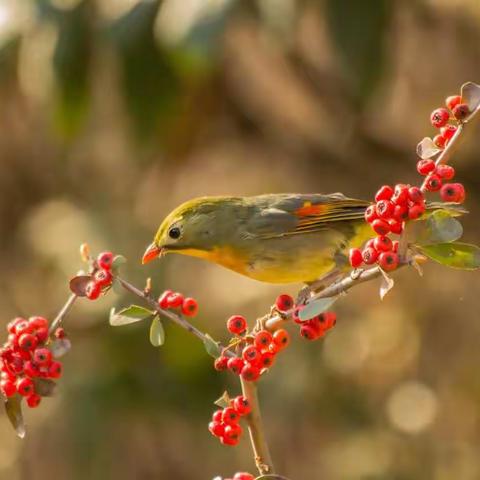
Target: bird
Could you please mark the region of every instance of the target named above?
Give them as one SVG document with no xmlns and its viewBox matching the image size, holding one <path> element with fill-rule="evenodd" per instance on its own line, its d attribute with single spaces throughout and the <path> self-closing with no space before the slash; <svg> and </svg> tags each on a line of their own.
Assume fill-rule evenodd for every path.
<svg viewBox="0 0 480 480">
<path fill-rule="evenodd" d="M 345 270 L 349 268 L 348 253 L 351 248 L 359 247 L 375 234 L 364 218 L 365 210 L 372 202 L 349 198 L 340 193 L 326 194 L 307 194 L 286 193 L 251 196 L 209 196 L 192 199 L 175 208 L 161 223 L 152 243 L 147 248 L 142 259 L 143 265 L 170 252 L 199 258 L 213 262 L 255 280 L 276 284 L 304 283 L 309 284 L 335 270 Z"/>
</svg>

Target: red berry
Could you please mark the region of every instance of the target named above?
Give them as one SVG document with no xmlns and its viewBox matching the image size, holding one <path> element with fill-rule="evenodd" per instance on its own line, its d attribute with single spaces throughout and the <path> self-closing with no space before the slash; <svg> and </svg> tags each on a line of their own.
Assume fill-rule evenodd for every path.
<svg viewBox="0 0 480 480">
<path fill-rule="evenodd" d="M 459 95 L 453 95 L 455 96 L 450 96 L 446 98 L 446 102 L 445 102 L 448 109 L 453 110 L 456 106 L 462 102 L 462 97 Z"/>
<path fill-rule="evenodd" d="M 396 253 L 398 252 L 399 245 L 399 241 L 393 241 L 393 244 L 392 251 Z"/>
<path fill-rule="evenodd" d="M 255 335 L 254 342 L 257 347 L 261 349 L 263 349 L 267 348 L 269 344 L 273 341 L 273 337 L 271 333 L 269 331 L 265 330 L 261 330 Z"/>
<path fill-rule="evenodd" d="M 238 472 L 234 475 L 233 480 L 255 480 L 255 477 L 252 475 L 248 473 L 244 472 Z"/>
<path fill-rule="evenodd" d="M 40 404 L 41 400 L 41 396 L 35 393 L 32 393 L 34 394 L 29 395 L 26 400 L 28 407 L 33 408 L 35 408 Z"/>
<path fill-rule="evenodd" d="M 100 253 L 97 258 L 97 263 L 99 267 L 106 270 L 110 270 L 111 269 L 114 257 L 112 252 L 107 251 L 107 252 Z"/>
<path fill-rule="evenodd" d="M 439 148 L 442 149 L 445 147 L 446 143 L 446 138 L 441 135 L 442 134 L 438 134 L 434 136 L 433 140 L 434 144 Z"/>
<path fill-rule="evenodd" d="M 19 379 L 16 384 L 16 386 L 18 393 L 22 396 L 28 396 L 34 392 L 34 386 L 32 380 L 29 378 L 26 377 Z"/>
<path fill-rule="evenodd" d="M 222 421 L 226 424 L 233 424 L 238 423 L 240 416 L 239 418 L 239 413 L 232 407 L 227 407 L 223 409 L 222 417 Z"/>
<path fill-rule="evenodd" d="M 467 104 L 463 103 L 457 105 L 452 109 L 452 113 L 455 118 L 456 119 L 460 121 L 464 120 L 469 114 L 470 110 Z"/>
<path fill-rule="evenodd" d="M 391 233 L 396 234 L 401 234 L 403 230 L 403 222 L 397 220 L 393 218 L 389 220 L 388 219 L 389 226 L 390 224 Z"/>
<path fill-rule="evenodd" d="M 233 334 L 239 335 L 243 334 L 246 330 L 247 328 L 247 324 L 246 320 L 243 316 L 239 315 L 234 315 L 227 320 L 227 329 Z"/>
<path fill-rule="evenodd" d="M 33 378 L 39 376 L 40 371 L 37 365 L 31 361 L 26 361 L 24 365 L 24 372 L 28 377 Z"/>
<path fill-rule="evenodd" d="M 416 203 L 423 200 L 424 199 L 424 195 L 420 188 L 419 188 L 415 186 L 414 187 L 410 187 L 408 191 L 409 199 L 411 201 L 415 203 Z"/>
<path fill-rule="evenodd" d="M 37 337 L 35 335 L 28 333 L 27 333 L 20 335 L 20 336 L 18 340 L 18 346 L 22 349 L 26 351 L 35 349 L 37 345 L 38 341 Z"/>
<path fill-rule="evenodd" d="M 189 316 L 192 317 L 196 315 L 198 311 L 198 305 L 197 301 L 193 298 L 189 297 L 185 298 L 182 304 L 182 312 L 185 316 Z"/>
<path fill-rule="evenodd" d="M 354 268 L 358 268 L 363 262 L 362 253 L 360 249 L 358 248 L 351 248 L 349 252 L 349 259 L 350 265 Z"/>
<path fill-rule="evenodd" d="M 378 217 L 382 219 L 386 219 L 390 218 L 393 213 L 394 209 L 394 205 L 391 201 L 387 200 L 379 200 L 376 205 L 376 209 Z"/>
<path fill-rule="evenodd" d="M 425 207 L 424 203 L 417 203 L 413 205 L 409 208 L 409 210 L 408 214 L 410 220 L 415 220 L 419 218 L 425 211 Z"/>
<path fill-rule="evenodd" d="M 221 409 L 214 411 L 214 413 L 212 415 L 212 421 L 217 422 L 215 423 L 220 423 L 224 420 L 222 420 L 223 413 L 223 409 Z"/>
<path fill-rule="evenodd" d="M 393 217 L 399 221 L 403 221 L 407 219 L 408 217 L 408 206 L 404 204 L 400 205 L 396 205 L 394 210 Z"/>
<path fill-rule="evenodd" d="M 277 297 L 275 304 L 277 309 L 281 312 L 285 312 L 291 309 L 294 305 L 294 301 L 292 297 L 290 295 L 286 294 L 282 294 Z"/>
<path fill-rule="evenodd" d="M 374 231 L 379 235 L 385 235 L 389 233 L 390 231 L 390 227 L 387 221 L 381 219 L 377 219 L 373 221 L 371 225 Z"/>
<path fill-rule="evenodd" d="M 446 108 L 442 107 L 433 111 L 430 118 L 432 125 L 437 128 L 440 128 L 447 124 L 448 121 L 450 116 L 450 113 Z"/>
<path fill-rule="evenodd" d="M 269 351 L 264 351 L 261 355 L 260 359 L 258 363 L 259 367 L 263 369 L 264 368 L 269 368 L 274 364 L 275 358 L 275 354 Z"/>
<path fill-rule="evenodd" d="M 241 435 L 242 431 L 242 429 L 240 425 L 236 424 L 227 424 L 225 427 L 223 438 L 224 439 L 226 438 L 230 440 L 234 440 L 238 441 Z"/>
<path fill-rule="evenodd" d="M 442 179 L 437 175 L 433 173 L 427 176 L 424 183 L 426 191 L 434 192 L 440 190 L 442 185 Z"/>
<path fill-rule="evenodd" d="M 455 174 L 455 170 L 452 166 L 444 164 L 437 165 L 436 172 L 434 172 L 444 180 L 450 180 L 454 178 Z"/>
<path fill-rule="evenodd" d="M 446 139 L 447 142 L 446 143 L 453 137 L 457 130 L 457 127 L 453 125 L 447 125 L 443 127 L 442 127 L 440 131 L 442 136 Z"/>
<path fill-rule="evenodd" d="M 371 205 L 365 209 L 365 218 L 366 222 L 370 223 L 379 217 L 378 216 L 376 211 L 376 207 L 375 205 Z"/>
<path fill-rule="evenodd" d="M 228 367 L 228 357 L 221 355 L 223 356 L 218 357 L 214 362 L 214 366 L 215 370 L 220 371 L 226 370 Z"/>
<path fill-rule="evenodd" d="M 108 286 L 112 283 L 112 275 L 110 271 L 105 269 L 101 269 L 99 270 L 98 270 L 94 273 L 93 278 L 94 282 L 102 288 Z"/>
<path fill-rule="evenodd" d="M 239 437 L 231 437 L 227 436 L 224 434 L 221 438 L 220 436 L 220 440 L 223 445 L 234 446 L 238 444 L 239 442 Z"/>
<path fill-rule="evenodd" d="M 260 371 L 259 367 L 250 363 L 245 363 L 240 373 L 241 376 L 244 380 L 249 381 L 254 381 L 258 379 L 260 375 Z"/>
<path fill-rule="evenodd" d="M 408 200 L 408 190 L 409 186 L 408 185 L 400 184 L 395 185 L 394 194 L 391 200 L 395 205 L 399 205 L 406 204 Z"/>
<path fill-rule="evenodd" d="M 241 371 L 244 366 L 245 363 L 243 359 L 238 357 L 233 357 L 228 359 L 227 366 L 229 370 L 236 374 L 240 374 Z"/>
<path fill-rule="evenodd" d="M 247 398 L 242 395 L 239 395 L 232 400 L 233 407 L 240 416 L 248 415 L 251 411 L 251 406 Z"/>
<path fill-rule="evenodd" d="M 244 358 L 245 362 L 256 363 L 260 358 L 261 354 L 259 350 L 256 346 L 252 345 L 249 345 L 244 348 L 242 352 L 242 357 Z"/>
<path fill-rule="evenodd" d="M 306 339 L 309 340 L 315 340 L 318 336 L 316 329 L 311 326 L 311 325 L 306 324 L 302 326 L 300 330 L 300 335 Z"/>
<path fill-rule="evenodd" d="M 434 161 L 430 159 L 422 159 L 417 162 L 417 170 L 420 175 L 427 175 L 435 170 L 436 166 Z"/>
<path fill-rule="evenodd" d="M 208 424 L 208 428 L 209 430 L 214 436 L 219 437 L 223 436 L 225 428 L 225 425 L 222 423 L 213 421 Z"/>
<path fill-rule="evenodd" d="M 42 328 L 48 328 L 48 321 L 46 318 L 39 316 L 32 316 L 34 317 L 30 317 L 28 321 L 31 326 L 35 329 Z"/>
<path fill-rule="evenodd" d="M 378 259 L 378 263 L 383 270 L 387 271 L 391 271 L 396 269 L 398 265 L 398 256 L 396 253 L 392 252 L 384 252 L 379 255 Z"/>
<path fill-rule="evenodd" d="M 377 192 L 375 196 L 375 201 L 378 202 L 384 200 L 390 200 L 394 193 L 394 189 L 390 186 L 386 185 L 383 185 Z"/>
<path fill-rule="evenodd" d="M 7 327 L 7 331 L 10 333 L 15 334 L 16 332 L 16 327 L 19 323 L 24 322 L 27 320 L 21 317 L 17 317 L 8 323 Z"/>
<path fill-rule="evenodd" d="M 159 307 L 163 309 L 167 309 L 169 305 L 168 303 L 168 299 L 170 295 L 174 293 L 173 291 L 168 289 L 163 292 L 158 299 L 158 303 Z"/>
<path fill-rule="evenodd" d="M 368 247 L 363 250 L 362 255 L 364 263 L 368 265 L 375 263 L 378 257 L 378 253 L 376 249 L 373 247 Z"/>
<path fill-rule="evenodd" d="M 443 185 L 440 191 L 440 194 L 443 201 L 448 202 L 463 203 L 465 199 L 465 190 L 463 185 L 459 183 L 449 183 L 444 185 Z"/>
<path fill-rule="evenodd" d="M 390 251 L 392 248 L 392 241 L 388 236 L 384 236 L 380 235 L 382 236 L 377 236 L 374 241 L 374 247 L 378 252 L 385 251 Z"/>
<path fill-rule="evenodd" d="M 289 344 L 290 340 L 290 337 L 288 333 L 285 329 L 279 329 L 273 333 L 273 343 L 274 343 L 281 349 L 285 348 Z"/>
<path fill-rule="evenodd" d="M 36 337 L 39 343 L 43 343 L 44 342 L 48 339 L 49 335 L 49 331 L 48 328 L 44 327 L 43 327 L 36 329 Z"/>
<path fill-rule="evenodd" d="M 323 327 L 326 330 L 333 328 L 336 324 L 336 321 L 337 317 L 335 312 L 332 311 L 328 311 L 323 313 L 318 317 L 322 319 Z"/>
<path fill-rule="evenodd" d="M 55 338 L 60 339 L 62 339 L 66 337 L 66 333 L 63 327 L 59 327 L 55 330 L 54 334 Z"/>
<path fill-rule="evenodd" d="M 86 297 L 91 300 L 93 300 L 97 299 L 100 295 L 101 291 L 101 286 L 94 282 L 95 281 L 91 281 L 87 283 L 85 290 Z"/>
<path fill-rule="evenodd" d="M 180 293 L 176 292 L 169 295 L 168 298 L 167 302 L 168 308 L 177 308 L 181 306 L 184 300 L 184 296 Z"/>
<path fill-rule="evenodd" d="M 15 384 L 12 380 L 1 380 L 0 383 L 0 388 L 2 392 L 6 397 L 10 397 L 14 395 L 16 393 L 17 389 L 16 385 Z"/>
<path fill-rule="evenodd" d="M 40 366 L 48 365 L 51 361 L 52 357 L 52 355 L 51 351 L 47 348 L 37 348 L 34 352 L 33 357 L 33 361 Z"/>
<path fill-rule="evenodd" d="M 27 320 L 17 323 L 15 330 L 15 333 L 17 336 L 18 339 L 22 334 L 27 333 L 33 333 L 34 329 L 34 328 Z"/>
<path fill-rule="evenodd" d="M 61 363 L 57 361 L 53 361 L 50 365 L 48 370 L 48 374 L 49 378 L 60 378 L 62 374 L 62 365 Z"/>
</svg>

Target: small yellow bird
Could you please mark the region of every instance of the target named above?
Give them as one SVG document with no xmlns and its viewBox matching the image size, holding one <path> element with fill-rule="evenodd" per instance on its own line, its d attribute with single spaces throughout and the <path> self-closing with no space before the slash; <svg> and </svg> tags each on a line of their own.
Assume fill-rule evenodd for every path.
<svg viewBox="0 0 480 480">
<path fill-rule="evenodd" d="M 364 212 L 371 202 L 347 198 L 339 193 L 329 195 L 315 194 L 271 194 L 248 197 L 204 197 L 191 200 L 179 206 L 168 215 L 161 224 L 152 243 L 145 252 L 142 263 L 146 263 L 167 253 L 177 253 L 202 258 L 221 265 L 241 274 L 260 281 L 282 284 L 304 282 L 309 284 L 335 268 L 348 269 L 348 252 L 350 248 L 361 246 L 366 240 L 374 235 L 370 225 L 364 221 Z"/>
</svg>

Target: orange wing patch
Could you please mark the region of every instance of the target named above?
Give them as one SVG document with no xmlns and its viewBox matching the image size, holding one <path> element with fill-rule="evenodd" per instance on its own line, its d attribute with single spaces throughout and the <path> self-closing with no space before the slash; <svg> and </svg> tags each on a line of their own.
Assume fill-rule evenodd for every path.
<svg viewBox="0 0 480 480">
<path fill-rule="evenodd" d="M 311 216 L 318 216 L 324 213 L 329 210 L 329 205 L 323 204 L 318 204 L 314 205 L 310 202 L 304 202 L 303 206 L 295 211 L 295 214 L 300 217 Z"/>
</svg>

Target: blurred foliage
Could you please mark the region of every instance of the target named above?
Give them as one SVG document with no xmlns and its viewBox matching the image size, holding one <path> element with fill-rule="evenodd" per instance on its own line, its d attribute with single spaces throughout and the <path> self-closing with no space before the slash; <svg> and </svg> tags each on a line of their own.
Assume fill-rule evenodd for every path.
<svg viewBox="0 0 480 480">
<path fill-rule="evenodd" d="M 428 113 L 467 80 L 480 81 L 480 11 L 477 0 L 442 1 L 360 2 L 354 0 L 162 0 L 0 0 L 0 268 L 0 301 L 5 325 L 12 316 L 37 314 L 54 315 L 68 294 L 68 281 L 81 267 L 77 246 L 87 240 L 96 251 L 108 248 L 127 256 L 125 275 L 139 286 L 151 275 L 155 289 L 174 288 L 200 299 L 199 327 L 222 339 L 225 317 L 240 312 L 252 319 L 267 309 L 280 288 L 255 282 L 199 260 L 173 257 L 143 268 L 138 261 L 163 216 L 180 202 L 197 195 L 252 194 L 285 191 L 343 192 L 351 197 L 368 198 L 379 184 L 415 180 L 415 144 L 430 131 Z M 480 360 L 478 311 L 480 294 L 477 273 L 447 271 L 428 263 L 423 279 L 408 271 L 398 272 L 395 289 L 380 304 L 377 284 L 360 286 L 335 305 L 340 319 L 336 328 L 324 341 L 309 345 L 297 339 L 260 386 L 268 434 L 279 471 L 293 480 L 309 478 L 378 480 L 449 479 L 475 480 L 480 477 L 478 454 L 480 387 L 477 371 Z M 165 321 L 165 346 L 152 348 L 146 321 L 117 329 L 108 326 L 108 309 L 128 305 L 133 299 L 113 293 L 99 302 L 80 302 L 66 325 L 73 343 L 56 396 L 27 414 L 28 432 L 25 441 L 16 440 L 6 418 L 1 422 L 0 477 L 12 480 L 77 479 L 205 479 L 254 468 L 247 440 L 235 449 L 222 448 L 206 431 L 214 401 L 227 386 L 233 395 L 239 391 L 234 379 L 214 371 L 202 344 Z M 474 125 L 454 160 L 459 179 L 466 184 L 470 214 L 463 219 L 466 243 L 479 243 L 478 125 Z M 295 294 L 299 286 L 285 288 Z"/>
</svg>

